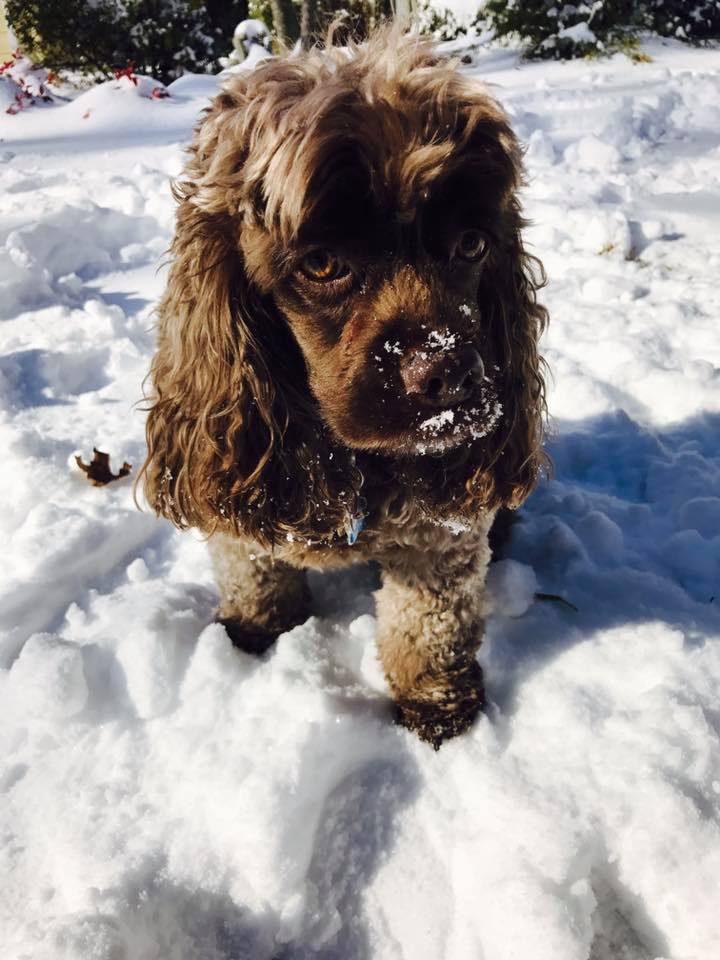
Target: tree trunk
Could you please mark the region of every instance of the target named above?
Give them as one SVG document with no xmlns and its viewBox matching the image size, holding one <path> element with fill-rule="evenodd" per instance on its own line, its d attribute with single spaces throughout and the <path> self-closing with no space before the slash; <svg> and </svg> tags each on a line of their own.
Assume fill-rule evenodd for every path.
<svg viewBox="0 0 720 960">
<path fill-rule="evenodd" d="M 391 19 L 393 15 L 393 3 L 389 0 L 375 0 L 374 7 L 375 20 L 378 22 Z"/>
<path fill-rule="evenodd" d="M 317 28 L 316 17 L 316 0 L 302 0 L 301 8 L 300 29 L 300 37 L 302 49 L 307 50 L 311 48 Z"/>
<path fill-rule="evenodd" d="M 292 48 L 300 35 L 300 31 L 297 17 L 294 10 L 291 0 L 270 0 L 273 17 L 274 27 L 278 38 L 287 48 Z"/>
<path fill-rule="evenodd" d="M 417 4 L 412 0 L 393 0 L 392 4 L 396 18 L 403 21 L 406 25 L 416 21 L 417 13 Z"/>
</svg>

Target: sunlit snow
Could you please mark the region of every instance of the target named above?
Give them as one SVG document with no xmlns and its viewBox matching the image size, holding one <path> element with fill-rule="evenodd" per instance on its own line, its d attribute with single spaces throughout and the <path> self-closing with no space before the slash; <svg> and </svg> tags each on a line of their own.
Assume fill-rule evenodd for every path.
<svg viewBox="0 0 720 960">
<path fill-rule="evenodd" d="M 652 62 L 608 61 L 521 65 L 511 51 L 482 51 L 473 70 L 503 103 L 528 150 L 527 241 L 548 269 L 551 324 L 545 339 L 555 472 L 522 509 L 503 559 L 489 574 L 494 606 L 481 654 L 491 706 L 470 732 L 436 753 L 392 722 L 387 690 L 374 653 L 373 573 L 363 570 L 313 580 L 319 615 L 285 635 L 260 661 L 234 650 L 213 616 L 216 596 L 204 542 L 136 510 L 129 481 L 97 489 L 88 486 L 72 457 L 98 446 L 138 468 L 144 456 L 141 386 L 153 348 L 153 306 L 162 289 L 174 214 L 168 179 L 181 169 L 183 146 L 217 78 L 186 76 L 170 86 L 170 99 L 153 101 L 106 84 L 65 106 L 0 116 L 0 530 L 3 538 L 0 661 L 0 959 L 5 960 L 585 960 L 708 960 L 720 956 L 720 623 L 717 580 L 720 569 L 720 52 L 650 42 Z"/>
</svg>

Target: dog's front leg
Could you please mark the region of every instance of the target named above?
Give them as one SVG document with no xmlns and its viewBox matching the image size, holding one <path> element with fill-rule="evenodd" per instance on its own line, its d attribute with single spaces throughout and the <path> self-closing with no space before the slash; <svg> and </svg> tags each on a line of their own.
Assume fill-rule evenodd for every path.
<svg viewBox="0 0 720 960">
<path fill-rule="evenodd" d="M 468 535 L 435 549 L 408 549 L 390 556 L 384 564 L 382 588 L 378 595 L 378 646 L 380 658 L 396 701 L 399 721 L 437 749 L 443 740 L 461 733 L 470 726 L 484 704 L 482 672 L 475 656 L 482 639 L 484 604 L 484 584 L 489 554 L 486 537 Z"/>
<path fill-rule="evenodd" d="M 263 653 L 279 635 L 310 617 L 310 594 L 304 571 L 274 559 L 271 554 L 255 544 L 217 533 L 209 539 L 209 547 L 220 594 L 220 603 L 217 618 L 225 627 L 234 645 L 250 653 Z"/>
</svg>

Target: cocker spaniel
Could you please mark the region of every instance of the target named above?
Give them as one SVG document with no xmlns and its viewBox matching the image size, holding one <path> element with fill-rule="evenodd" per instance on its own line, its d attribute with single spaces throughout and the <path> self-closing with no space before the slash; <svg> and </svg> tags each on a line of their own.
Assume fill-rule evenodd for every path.
<svg viewBox="0 0 720 960">
<path fill-rule="evenodd" d="M 196 130 L 184 176 L 175 188 L 179 205 L 169 281 L 159 309 L 159 340 L 152 366 L 144 485 L 149 503 L 180 527 L 193 526 L 206 531 L 221 595 L 219 618 L 239 647 L 258 653 L 311 613 L 305 571 L 378 560 L 384 581 L 377 597 L 379 655 L 402 723 L 434 745 L 466 729 L 483 704 L 482 674 L 475 655 L 482 639 L 489 528 L 499 507 L 518 507 L 532 490 L 543 467 L 544 384 L 537 343 L 547 315 L 536 299 L 543 269 L 523 248 L 518 190 L 522 179 L 521 150 L 503 111 L 482 86 L 419 40 L 385 28 L 351 51 L 327 48 L 267 62 L 225 84 Z"/>
</svg>

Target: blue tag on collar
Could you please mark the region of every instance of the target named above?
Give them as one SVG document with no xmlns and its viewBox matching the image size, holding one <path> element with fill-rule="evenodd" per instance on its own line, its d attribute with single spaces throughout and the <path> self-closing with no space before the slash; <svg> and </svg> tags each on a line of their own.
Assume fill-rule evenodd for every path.
<svg viewBox="0 0 720 960">
<path fill-rule="evenodd" d="M 364 527 L 365 523 L 365 515 L 360 514 L 349 518 L 346 525 L 347 543 L 351 546 L 355 544 L 361 531 Z"/>
</svg>

